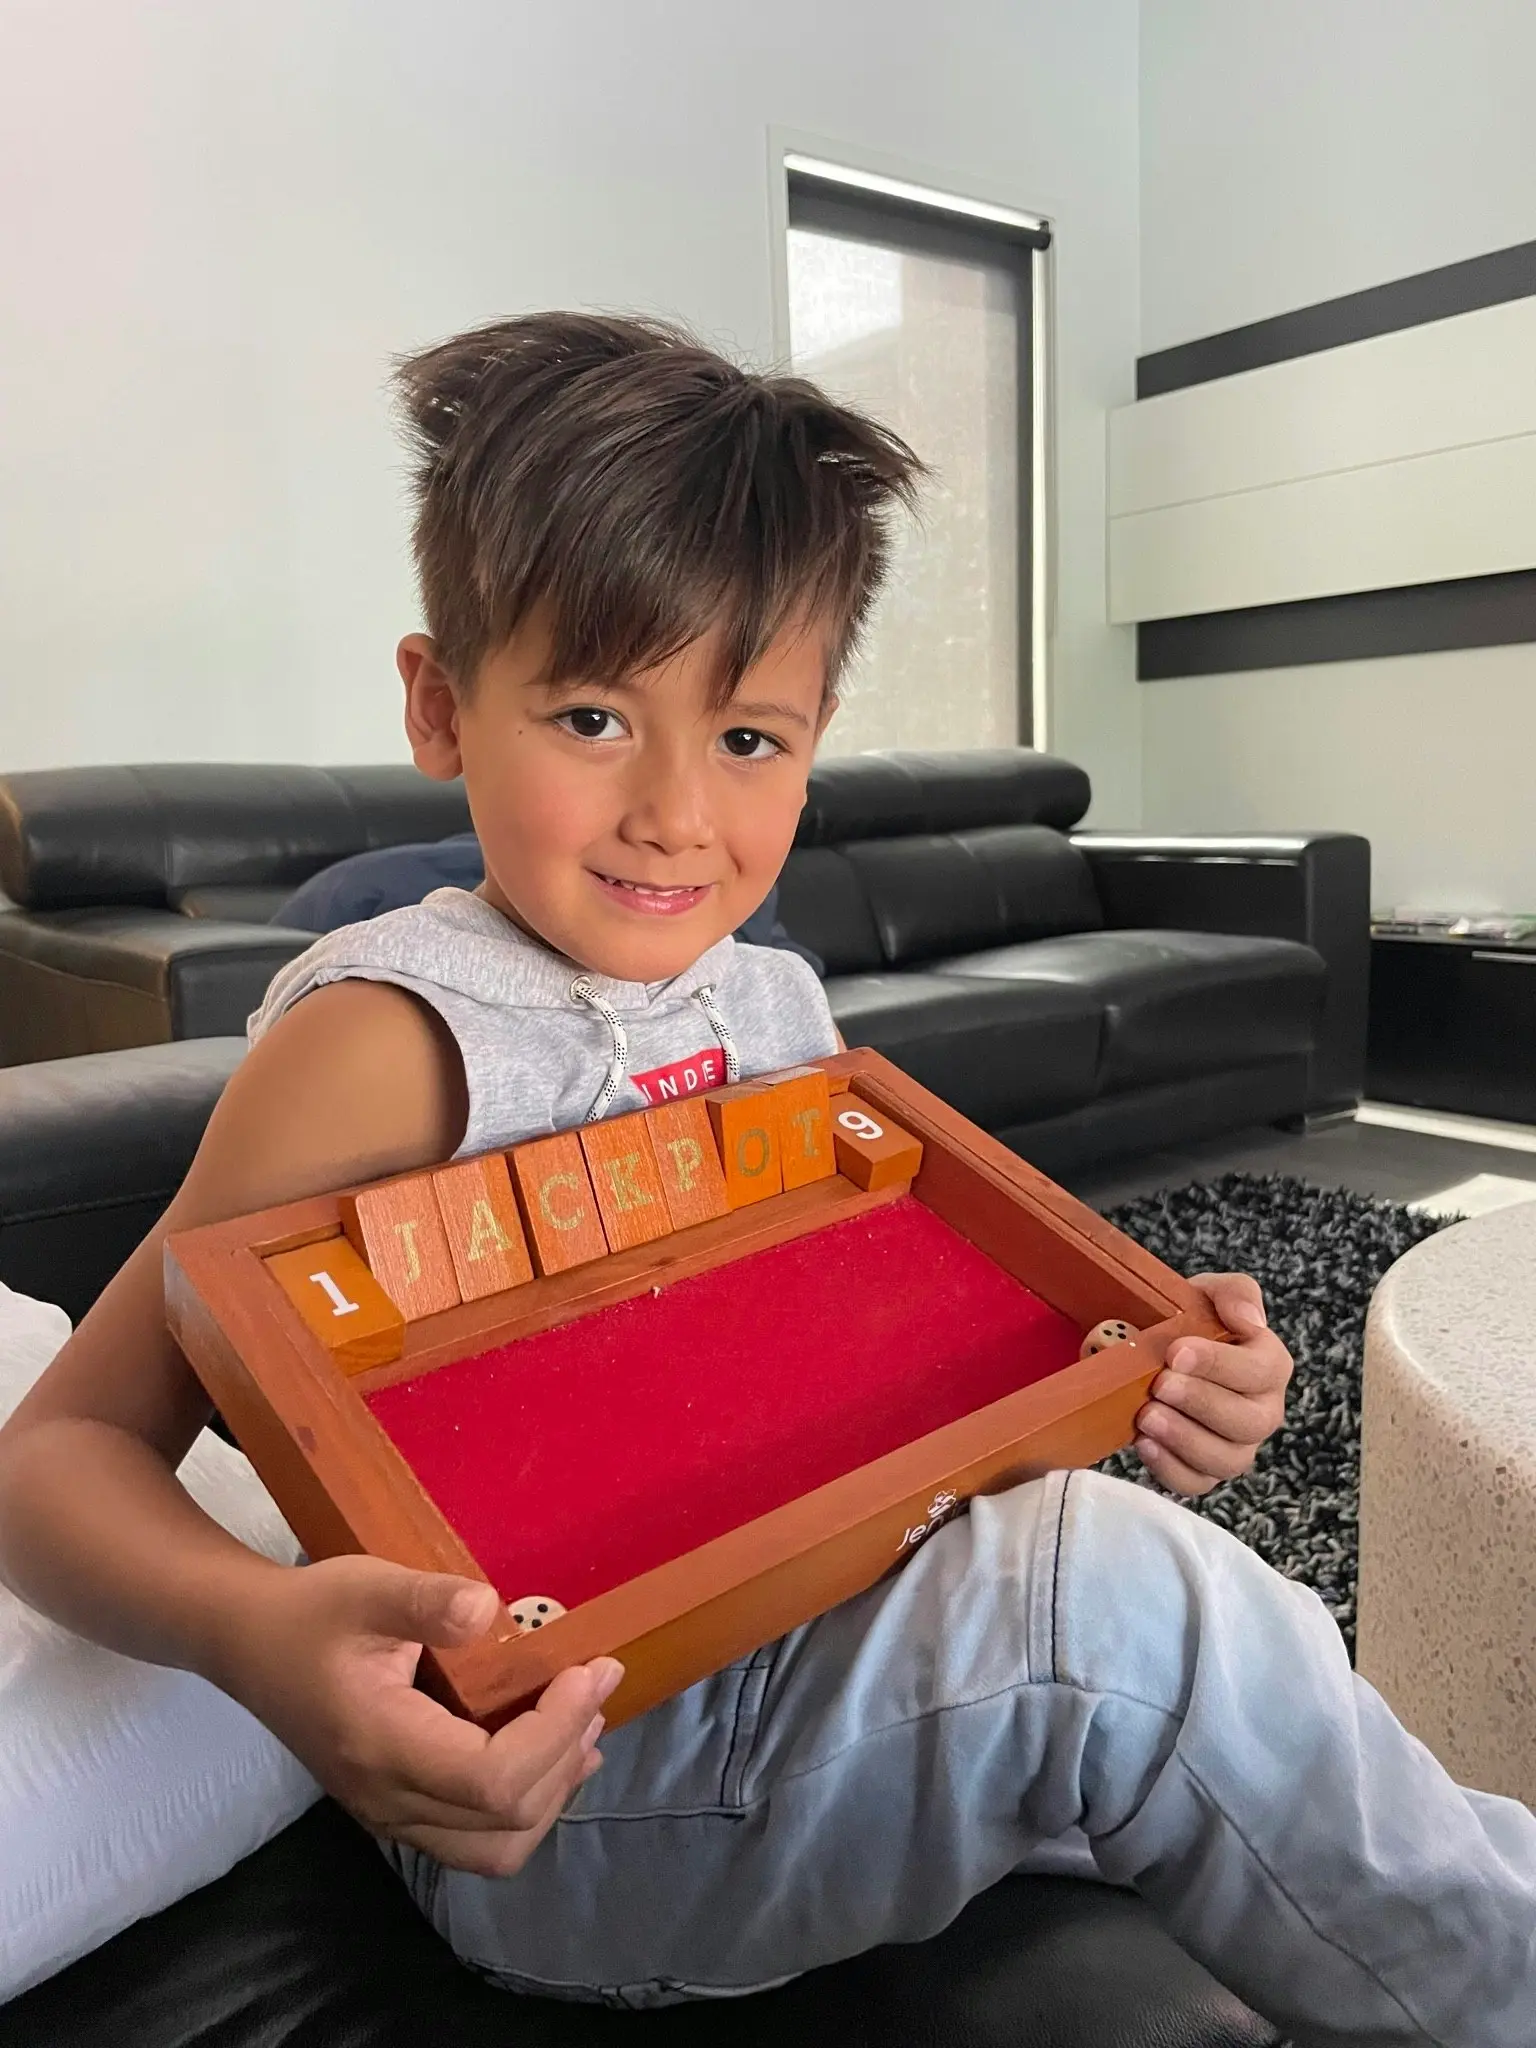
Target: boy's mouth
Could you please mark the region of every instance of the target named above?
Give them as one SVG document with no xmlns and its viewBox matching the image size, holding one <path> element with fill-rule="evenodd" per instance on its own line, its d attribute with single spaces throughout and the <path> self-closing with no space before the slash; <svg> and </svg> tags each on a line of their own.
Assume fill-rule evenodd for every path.
<svg viewBox="0 0 1536 2048">
<path fill-rule="evenodd" d="M 650 916 L 670 916 L 682 914 L 698 906 L 709 894 L 713 884 L 666 886 L 643 884 L 589 870 L 594 880 L 607 898 L 630 912 Z"/>
</svg>

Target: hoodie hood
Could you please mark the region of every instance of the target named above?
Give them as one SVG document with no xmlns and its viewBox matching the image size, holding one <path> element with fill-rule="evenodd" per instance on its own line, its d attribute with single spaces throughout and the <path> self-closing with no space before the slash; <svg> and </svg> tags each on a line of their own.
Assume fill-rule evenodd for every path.
<svg viewBox="0 0 1536 2048">
<path fill-rule="evenodd" d="M 253 1044 L 295 1003 L 324 985 L 350 978 L 386 981 L 415 993 L 444 1017 L 464 1060 L 471 1115 L 457 1156 L 465 1156 L 713 1087 L 748 1075 L 834 1051 L 837 1039 L 819 980 L 797 954 L 722 939 L 676 978 L 653 985 L 594 975 L 532 938 L 479 896 L 444 888 L 416 904 L 330 933 L 279 971 L 247 1029 Z"/>
</svg>

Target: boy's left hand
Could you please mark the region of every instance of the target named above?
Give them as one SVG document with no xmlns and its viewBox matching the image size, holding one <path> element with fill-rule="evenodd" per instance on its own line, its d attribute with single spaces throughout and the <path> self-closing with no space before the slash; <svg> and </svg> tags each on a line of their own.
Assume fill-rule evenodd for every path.
<svg viewBox="0 0 1536 2048">
<path fill-rule="evenodd" d="M 1294 1367 L 1288 1351 L 1267 1325 L 1259 1284 L 1247 1275 L 1205 1273 L 1191 1282 L 1205 1295 L 1218 1319 L 1239 1337 L 1229 1344 L 1190 1336 L 1175 1341 L 1151 1390 L 1152 1398 L 1137 1415 L 1135 1449 L 1153 1477 L 1171 1491 L 1195 1497 L 1248 1470 L 1260 1445 L 1283 1422 L 1285 1390 Z"/>
</svg>

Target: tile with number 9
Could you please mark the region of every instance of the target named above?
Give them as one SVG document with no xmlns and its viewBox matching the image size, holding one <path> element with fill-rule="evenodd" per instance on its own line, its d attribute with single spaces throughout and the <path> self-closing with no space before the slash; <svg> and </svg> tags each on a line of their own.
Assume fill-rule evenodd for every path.
<svg viewBox="0 0 1536 2048">
<path fill-rule="evenodd" d="M 851 1092 L 838 1098 L 833 1110 L 832 1127 L 837 1170 L 862 1190 L 872 1191 L 914 1179 L 922 1159 L 922 1143 L 892 1121 L 884 1112 L 878 1112 Z"/>
</svg>

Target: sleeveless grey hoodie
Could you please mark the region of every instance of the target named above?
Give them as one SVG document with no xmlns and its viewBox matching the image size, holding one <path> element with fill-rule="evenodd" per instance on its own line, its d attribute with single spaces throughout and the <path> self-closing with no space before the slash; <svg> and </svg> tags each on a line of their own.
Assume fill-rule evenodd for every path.
<svg viewBox="0 0 1536 2048">
<path fill-rule="evenodd" d="M 467 1157 L 828 1054 L 836 1050 L 835 1029 L 823 990 L 809 964 L 793 953 L 721 940 L 677 978 L 658 984 L 623 982 L 591 974 L 532 939 L 477 895 L 445 887 L 415 905 L 330 933 L 279 971 L 247 1029 L 252 1045 L 296 1002 L 324 985 L 349 978 L 391 982 L 416 994 L 441 1016 L 463 1055 L 469 1102 L 467 1128 L 455 1157 Z"/>
</svg>

